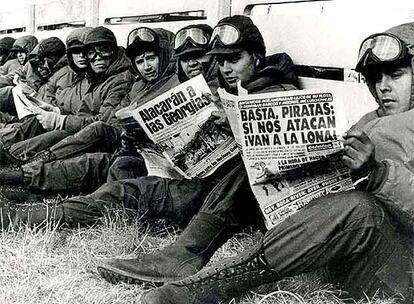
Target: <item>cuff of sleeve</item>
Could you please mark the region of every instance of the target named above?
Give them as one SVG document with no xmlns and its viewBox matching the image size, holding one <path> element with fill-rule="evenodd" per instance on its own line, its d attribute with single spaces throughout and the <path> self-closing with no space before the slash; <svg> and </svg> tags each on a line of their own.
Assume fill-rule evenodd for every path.
<svg viewBox="0 0 414 304">
<path fill-rule="evenodd" d="M 61 130 L 65 129 L 64 128 L 66 117 L 66 115 L 57 114 L 58 116 L 58 122 L 56 127 L 58 127 L 55 129 Z"/>
<path fill-rule="evenodd" d="M 367 190 L 372 192 L 376 192 L 382 187 L 386 180 L 388 175 L 389 169 L 388 163 L 384 160 L 378 163 L 379 165 L 375 167 L 375 169 L 370 173 L 368 177 L 368 181 Z"/>
</svg>

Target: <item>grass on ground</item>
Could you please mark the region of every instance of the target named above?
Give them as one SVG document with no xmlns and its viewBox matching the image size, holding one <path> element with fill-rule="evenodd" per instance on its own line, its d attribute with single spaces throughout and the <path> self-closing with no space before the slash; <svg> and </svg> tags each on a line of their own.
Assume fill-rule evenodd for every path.
<svg viewBox="0 0 414 304">
<path fill-rule="evenodd" d="M 175 227 L 166 225 L 162 220 L 154 225 L 142 222 L 138 219 L 132 221 L 123 215 L 108 219 L 101 225 L 90 228 L 67 229 L 59 228 L 49 225 L 40 229 L 34 229 L 24 226 L 0 234 L 0 304 L 78 304 L 110 304 L 140 303 L 140 296 L 145 291 L 141 286 L 124 284 L 113 285 L 103 280 L 97 272 L 96 267 L 101 259 L 112 257 L 132 257 L 141 252 L 150 253 L 171 243 L 178 236 Z M 338 297 L 339 291 L 332 286 L 321 283 L 316 273 L 283 280 L 275 284 L 250 292 L 238 299 L 233 299 L 230 303 L 234 304 L 261 303 L 291 303 L 344 304 Z M 252 233 L 243 233 L 235 236 L 218 251 L 211 262 L 234 255 L 257 241 L 259 235 Z M 394 301 L 376 301 L 371 299 L 366 302 L 378 304 L 390 304 Z M 266 299 L 265 295 L 274 291 L 274 296 Z"/>
</svg>

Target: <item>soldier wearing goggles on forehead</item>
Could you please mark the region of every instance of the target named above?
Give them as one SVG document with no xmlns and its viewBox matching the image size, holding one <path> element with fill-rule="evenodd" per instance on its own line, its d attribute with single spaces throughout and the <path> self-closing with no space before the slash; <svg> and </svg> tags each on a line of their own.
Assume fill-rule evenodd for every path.
<svg viewBox="0 0 414 304">
<path fill-rule="evenodd" d="M 361 46 L 358 58 L 358 63 L 356 69 L 362 73 L 366 78 L 369 87 L 379 106 L 378 115 L 383 116 L 395 114 L 407 111 L 413 107 L 411 87 L 407 82 L 411 82 L 411 60 L 414 53 L 414 45 L 406 42 L 402 40 L 396 35 L 391 32 L 387 32 L 373 35 L 364 40 Z M 386 87 L 387 79 L 399 79 L 398 85 L 403 87 L 393 91 Z"/>
<path fill-rule="evenodd" d="M 379 105 L 379 109 L 366 115 L 345 136 L 344 162 L 353 172 L 356 178 L 368 175 L 368 185 L 359 185 L 363 190 L 332 194 L 316 199 L 277 226 L 266 232 L 259 244 L 234 257 L 197 272 L 208 260 L 212 252 L 232 234 L 261 217 L 247 182 L 242 182 L 244 172 L 239 170 L 236 176 L 226 176 L 225 181 L 233 180 L 234 189 L 230 183 L 224 188 L 216 187 L 213 197 L 208 199 L 175 243 L 152 255 L 141 254 L 135 259 L 113 259 L 98 268 L 101 274 L 111 282 L 124 281 L 137 283 L 149 282 L 166 285 L 145 293 L 140 302 L 147 304 L 170 303 L 218 303 L 264 283 L 274 282 L 286 277 L 321 269 L 328 275 L 323 278 L 348 292 L 343 295 L 348 298 L 363 299 L 367 297 L 395 297 L 397 302 L 413 303 L 413 243 L 414 203 L 412 153 L 414 147 L 412 139 L 413 63 L 411 44 L 414 40 L 414 22 L 393 28 L 384 33 L 388 37 L 397 36 L 402 50 L 389 49 L 390 42 L 383 39 L 369 41 L 369 47 L 362 45 L 357 67 L 367 78 L 368 85 Z M 218 31 L 218 35 L 217 54 L 224 85 L 231 90 L 233 86 L 232 77 L 236 77 L 248 87 L 252 85 L 245 73 L 251 65 L 252 53 L 228 43 L 232 41 L 242 41 Z M 197 251 L 200 257 L 197 261 Z"/>
<path fill-rule="evenodd" d="M 57 209 L 37 204 L 37 214 L 31 216 L 31 223 L 40 223 L 50 214 L 55 214 L 56 220 L 88 224 L 94 223 L 106 212 L 106 208 L 110 205 L 114 208 L 122 208 L 119 202 L 151 217 L 171 217 L 172 221 L 186 223 L 199 205 L 199 203 L 212 187 L 219 179 L 203 180 L 174 180 L 152 176 L 116 182 L 110 182 L 91 195 L 84 197 L 75 197 L 58 204 Z M 39 163 L 30 167 L 38 167 L 32 171 L 32 180 L 39 180 L 37 172 L 47 172 L 47 178 L 43 180 L 43 188 L 54 185 L 58 188 L 60 184 L 71 185 L 78 190 L 77 186 L 81 184 L 86 188 L 92 189 L 107 175 L 109 161 L 107 153 L 95 153 L 68 160 L 60 161 L 57 167 L 54 161 L 45 164 Z M 127 51 L 132 61 L 143 53 L 155 50 L 159 56 L 159 61 L 174 63 L 167 66 L 161 66 L 162 83 L 166 84 L 170 83 L 168 75 L 177 83 L 177 77 L 175 77 L 175 60 L 172 49 L 174 36 L 170 32 L 159 29 L 145 29 L 131 40 Z M 143 172 L 138 172 L 143 158 L 130 156 L 118 156 L 110 171 L 110 178 L 129 178 L 136 177 L 146 174 Z M 120 129 L 100 123 L 96 123 L 89 126 L 77 134 L 78 139 L 89 131 L 90 136 L 85 138 L 88 148 L 97 141 L 91 135 L 100 134 L 97 139 L 106 138 L 113 150 L 119 138 Z M 205 32 L 207 44 L 197 46 L 196 51 L 193 44 L 180 45 L 176 50 L 188 56 L 193 53 L 195 58 L 199 57 L 201 50 L 204 54 L 209 50 L 208 43 L 212 29 L 208 26 L 202 25 L 195 25 Z M 77 163 L 78 171 L 83 173 L 82 182 L 75 183 L 64 179 L 66 172 L 72 171 L 68 165 Z M 129 98 L 137 97 L 138 89 L 142 88 L 144 78 L 139 77 L 129 95 Z M 153 206 L 154 210 L 164 205 L 157 214 L 149 210 L 147 206 Z M 80 150 L 84 152 L 85 148 L 72 145 L 72 151 Z M 109 192 L 111 197 L 119 197 L 116 202 L 107 200 Z M 90 205 L 96 205 L 95 211 L 91 213 Z M 194 201 L 192 208 L 188 203 L 189 199 Z M 187 77 L 184 73 L 179 72 L 185 81 Z M 41 185 L 31 184 L 31 188 L 37 188 Z M 164 54 L 168 56 L 169 62 L 163 59 Z M 156 41 L 155 37 L 161 39 L 155 44 L 150 43 Z M 107 145 L 101 143 L 100 148 L 104 149 Z M 60 168 L 67 168 L 60 175 Z M 122 195 L 131 191 L 136 194 Z M 139 68 L 135 67 L 135 72 L 139 74 Z M 135 152 L 129 155 L 137 155 L 136 147 Z M 18 216 L 22 212 L 17 212 L 14 217 Z M 66 140 L 68 149 L 70 140 Z M 54 152 L 60 149 L 51 148 Z M 54 180 L 62 181 L 57 184 Z M 150 36 L 154 33 L 158 36 Z M 94 168 L 93 172 L 88 168 Z M 228 172 L 224 168 L 222 172 Z M 182 205 L 183 211 L 179 211 Z M 3 214 L 7 214 L 5 208 Z M 167 52 L 162 53 L 161 49 Z M 174 199 L 174 203 L 169 202 Z M 155 92 L 146 92 L 151 94 Z"/>
<path fill-rule="evenodd" d="M 14 174 L 8 173 L 7 178 L 0 173 L 0 180 L 4 183 L 24 184 L 32 189 L 69 192 L 96 189 L 106 178 L 109 167 L 114 158 L 110 157 L 116 148 L 120 146 L 121 130 L 116 124 L 106 123 L 99 121 L 87 126 L 77 133 L 59 142 L 48 149 L 35 156 L 36 160 L 41 158 L 44 162 L 34 162 L 21 166 L 21 170 Z M 131 90 L 123 100 L 122 104 L 142 102 L 147 95 L 154 94 L 162 90 L 168 90 L 170 85 L 175 86 L 177 82 L 175 75 L 176 67 L 176 60 L 172 57 L 174 33 L 161 29 L 148 30 L 154 37 L 144 36 L 147 41 L 142 44 L 137 41 L 140 37 L 136 36 L 129 44 L 126 51 L 132 62 L 143 53 L 156 51 L 157 61 L 157 69 L 159 73 L 158 81 L 148 81 L 142 76 L 136 63 L 132 66 L 134 73 L 138 76 Z M 101 27 L 93 30 L 87 35 L 86 40 L 87 47 L 83 49 L 88 63 L 88 81 L 101 81 L 106 72 L 99 73 L 106 61 L 111 61 L 109 68 L 117 63 L 117 59 L 110 58 L 116 55 L 114 48 L 107 43 L 116 38 L 108 30 Z M 93 216 L 90 211 L 89 197 L 80 197 L 78 202 L 60 202 L 57 208 L 37 203 L 37 214 L 30 216 L 30 223 L 41 223 L 50 215 L 55 214 L 57 222 L 61 220 L 63 209 L 67 215 L 73 214 L 64 219 L 70 222 L 85 223 L 96 222 L 108 206 L 98 202 Z M 121 172 L 117 173 L 115 169 L 110 172 L 125 177 L 144 176 L 146 172 L 138 172 L 142 162 L 142 158 L 138 157 L 134 161 L 134 166 L 129 166 Z M 13 217 L 23 222 L 29 218 L 23 215 L 29 211 L 19 205 L 19 212 L 14 213 Z M 117 50 L 118 57 L 123 56 L 123 49 Z M 122 108 L 121 103 L 117 106 L 113 105 L 112 110 Z M 85 152 L 97 152 L 84 155 Z M 26 178 L 22 178 L 22 170 Z M 159 40 L 155 43 L 154 36 Z M 137 155 L 136 148 L 133 155 Z M 60 161 L 54 160 L 68 158 Z M 41 179 L 40 175 L 46 177 Z M 90 86 L 86 86 L 87 91 Z M 76 205 L 82 208 L 74 207 Z"/>
<path fill-rule="evenodd" d="M 177 75 L 180 81 L 183 82 L 202 73 L 208 83 L 211 90 L 215 93 L 218 86 L 217 77 L 217 63 L 214 57 L 206 54 L 210 50 L 209 43 L 213 29 L 209 26 L 204 24 L 199 24 L 197 25 L 192 25 L 185 27 L 177 32 L 174 44 L 174 51 L 178 61 L 177 66 Z"/>
<path fill-rule="evenodd" d="M 283 222 L 266 233 L 258 246 L 182 280 L 170 283 L 145 295 L 143 304 L 165 303 L 163 299 L 169 299 L 169 303 L 216 303 L 261 284 L 279 280 L 285 277 L 323 268 L 329 274 L 326 279 L 338 285 L 356 299 L 368 296 L 393 297 L 404 303 L 413 303 L 413 253 L 414 193 L 412 186 L 414 175 L 410 161 L 414 147 L 410 132 L 411 128 L 414 90 L 413 85 L 413 51 L 411 46 L 414 41 L 414 23 L 397 26 L 383 33 L 371 36 L 362 43 L 356 68 L 365 75 L 369 87 L 379 106 L 378 110 L 364 116 L 345 136 L 345 146 L 343 160 L 358 178 L 368 174 L 368 184 L 359 186 L 366 191 L 350 191 L 318 198 Z M 239 206 L 249 204 L 246 200 L 247 196 L 238 196 Z M 231 42 L 229 35 L 223 35 L 222 43 Z"/>
<path fill-rule="evenodd" d="M 176 210 L 180 212 L 180 217 L 189 220 L 191 216 L 195 214 L 178 241 L 154 254 L 141 254 L 138 258 L 129 260 L 117 259 L 110 260 L 99 267 L 100 274 L 111 282 L 126 281 L 141 283 L 145 281 L 155 283 L 160 283 L 181 278 L 194 273 L 203 267 L 218 248 L 223 244 L 239 225 L 236 220 L 251 222 L 257 219 L 252 215 L 256 214 L 257 203 L 251 204 L 253 211 L 235 202 L 248 200 L 252 196 L 247 190 L 248 186 L 240 156 L 236 156 L 221 166 L 210 177 L 192 180 L 193 187 L 189 187 L 191 183 L 187 181 L 175 184 L 171 182 L 167 183 L 170 188 L 168 192 L 161 196 L 162 191 L 152 192 L 158 194 L 155 198 L 163 197 L 168 198 L 163 200 L 158 199 L 148 204 L 148 210 L 147 215 L 153 217 L 166 217 L 175 221 L 170 210 Z M 232 40 L 233 44 L 225 45 L 217 44 L 215 40 L 223 38 L 217 35 L 210 36 L 207 54 L 216 58 L 218 62 L 218 79 L 220 86 L 231 92 L 236 88 L 234 78 L 240 79 L 250 92 L 273 91 L 281 91 L 294 89 L 297 79 L 293 71 L 293 64 L 289 56 L 285 54 L 276 54 L 265 58 L 265 47 L 263 39 L 258 29 L 249 18 L 242 16 L 234 16 L 221 20 L 216 28 L 224 24 L 231 24 L 241 35 Z M 193 48 L 200 47 L 202 40 L 200 34 L 191 39 L 187 31 L 177 36 L 187 38 L 178 40 L 176 45 L 189 45 Z M 227 195 L 239 194 L 239 189 L 244 189 L 247 193 L 242 193 L 239 198 L 223 202 Z M 221 114 L 215 113 L 218 128 L 222 128 Z M 165 183 L 159 182 L 158 187 L 161 191 Z M 141 192 L 146 189 L 137 187 Z M 187 186 L 180 189 L 181 185 Z"/>
</svg>

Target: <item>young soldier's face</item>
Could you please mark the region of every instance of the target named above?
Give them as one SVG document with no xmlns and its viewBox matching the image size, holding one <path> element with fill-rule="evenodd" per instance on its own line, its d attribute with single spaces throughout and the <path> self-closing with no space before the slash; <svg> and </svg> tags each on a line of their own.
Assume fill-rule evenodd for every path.
<svg viewBox="0 0 414 304">
<path fill-rule="evenodd" d="M 387 67 L 380 69 L 373 75 L 375 83 L 375 88 L 378 98 L 379 105 L 387 116 L 404 112 L 410 109 L 410 102 L 412 86 L 412 69 L 410 65 L 405 67 Z"/>
<path fill-rule="evenodd" d="M 210 56 L 204 54 L 196 53 L 188 53 L 190 54 L 183 55 L 179 57 L 179 63 L 183 72 L 186 76 L 189 80 L 190 79 L 203 73 L 204 74 L 205 72 L 203 68 L 203 63 L 208 62 L 210 58 Z"/>
<path fill-rule="evenodd" d="M 27 56 L 25 52 L 17 52 L 17 56 L 16 54 L 18 60 L 21 65 L 23 65 L 24 64 L 26 60 L 26 56 Z"/>
<path fill-rule="evenodd" d="M 240 79 L 242 86 L 244 86 L 254 77 L 255 71 L 254 56 L 248 52 L 244 50 L 243 52 L 221 55 L 217 55 L 217 60 L 219 64 L 219 69 L 226 83 L 230 89 L 237 89 L 237 83 Z"/>
<path fill-rule="evenodd" d="M 86 57 L 83 51 L 79 48 L 80 49 L 75 49 L 71 52 L 72 56 L 73 62 L 79 69 L 86 69 L 87 65 L 87 62 Z"/>
<path fill-rule="evenodd" d="M 148 51 L 144 53 L 135 57 L 135 65 L 137 69 L 140 74 L 145 80 L 149 82 L 157 80 L 159 75 L 159 56 L 153 51 Z"/>
</svg>

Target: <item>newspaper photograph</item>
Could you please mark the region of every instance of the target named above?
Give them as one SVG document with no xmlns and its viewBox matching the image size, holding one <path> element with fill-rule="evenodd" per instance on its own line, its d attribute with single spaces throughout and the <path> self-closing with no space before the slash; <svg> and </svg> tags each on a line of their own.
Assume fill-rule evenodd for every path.
<svg viewBox="0 0 414 304">
<path fill-rule="evenodd" d="M 340 157 L 343 147 L 340 137 L 348 128 L 342 102 L 342 98 L 346 95 L 338 89 L 320 89 L 316 90 L 302 90 L 242 96 L 236 96 L 228 94 L 222 95 L 227 101 L 232 99 L 237 107 L 237 120 L 242 149 L 243 158 L 253 192 L 260 205 L 266 224 L 269 229 L 279 223 L 288 216 L 300 209 L 316 197 L 323 196 L 329 193 L 348 190 L 353 187 L 349 171 L 341 161 Z"/>
<path fill-rule="evenodd" d="M 133 111 L 133 116 L 140 124 L 151 140 L 163 151 L 163 155 L 173 164 L 175 169 L 186 178 L 201 177 L 207 176 L 212 173 L 222 164 L 237 154 L 239 150 L 234 138 L 223 132 L 217 127 L 211 117 L 211 113 L 218 110 L 215 104 L 201 94 L 211 92 L 203 76 L 199 75 L 177 86 Z"/>
</svg>

